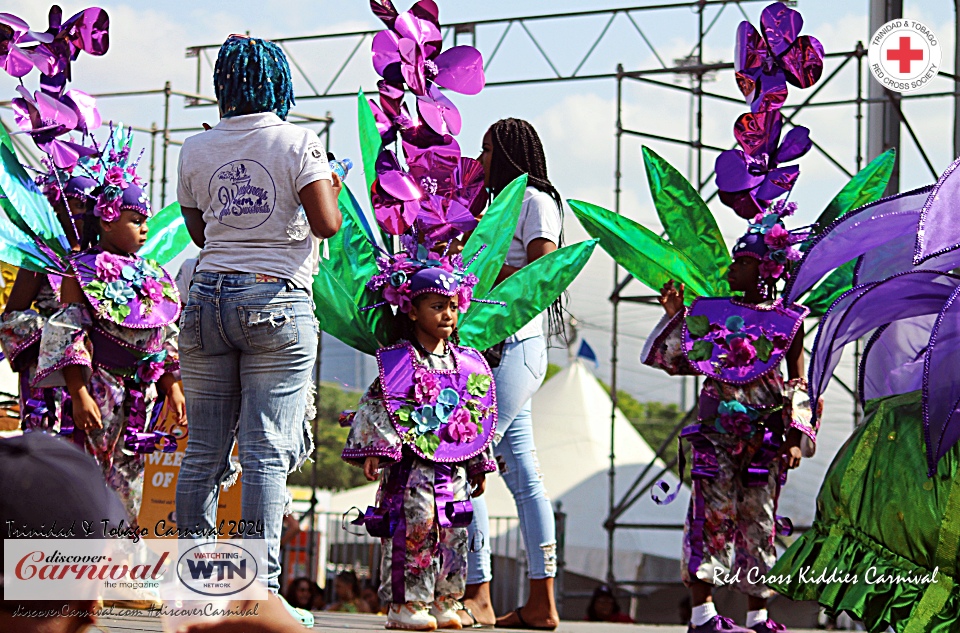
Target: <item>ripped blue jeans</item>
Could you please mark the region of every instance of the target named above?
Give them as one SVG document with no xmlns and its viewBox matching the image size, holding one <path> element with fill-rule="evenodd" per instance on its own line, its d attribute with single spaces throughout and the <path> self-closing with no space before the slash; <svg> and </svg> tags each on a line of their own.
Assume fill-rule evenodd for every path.
<svg viewBox="0 0 960 633">
<path fill-rule="evenodd" d="M 318 330 L 309 293 L 283 280 L 251 274 L 196 273 L 180 320 L 179 352 L 188 416 L 188 442 L 177 485 L 176 514 L 178 528 L 211 528 L 215 525 L 220 482 L 231 474 L 230 456 L 234 442 L 238 443 L 242 478 L 242 520 L 262 524 L 267 553 L 266 573 L 259 577 L 273 593 L 279 591 L 280 543 L 288 473 L 301 464 L 310 448 L 304 433 L 305 410 L 317 352 Z"/>
</svg>

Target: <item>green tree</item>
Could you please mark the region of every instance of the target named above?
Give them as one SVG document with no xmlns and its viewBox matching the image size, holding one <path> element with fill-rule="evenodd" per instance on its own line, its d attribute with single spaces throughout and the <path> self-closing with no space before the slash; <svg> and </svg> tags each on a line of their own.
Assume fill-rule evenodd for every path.
<svg viewBox="0 0 960 633">
<path fill-rule="evenodd" d="M 337 490 L 351 488 L 367 483 L 360 469 L 344 462 L 340 457 L 350 428 L 340 427 L 338 422 L 341 412 L 345 410 L 355 410 L 362 394 L 358 391 L 347 391 L 335 384 L 322 383 L 320 389 L 320 401 L 315 435 L 317 468 L 317 488 Z M 292 485 L 311 486 L 313 463 L 307 461 L 301 469 L 288 477 L 288 483 Z"/>
</svg>

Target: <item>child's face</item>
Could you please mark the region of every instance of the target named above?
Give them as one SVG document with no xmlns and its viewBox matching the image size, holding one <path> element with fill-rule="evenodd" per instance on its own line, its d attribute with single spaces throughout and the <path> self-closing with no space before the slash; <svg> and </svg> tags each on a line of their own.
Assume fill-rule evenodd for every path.
<svg viewBox="0 0 960 633">
<path fill-rule="evenodd" d="M 112 222 L 101 222 L 101 242 L 105 242 L 118 252 L 131 254 L 136 253 L 144 244 L 148 235 L 147 217 L 138 212 L 127 209 L 122 211 L 120 217 Z"/>
<path fill-rule="evenodd" d="M 752 257 L 737 257 L 732 262 L 729 268 L 727 277 L 731 290 L 735 292 L 745 292 L 751 289 L 755 289 L 760 281 L 759 270 L 759 260 Z"/>
<path fill-rule="evenodd" d="M 456 297 L 450 297 L 436 293 L 428 293 L 418 297 L 419 301 L 414 301 L 409 312 L 410 319 L 414 321 L 415 327 L 430 336 L 439 340 L 448 340 L 453 333 L 458 321 L 458 302 Z"/>
</svg>

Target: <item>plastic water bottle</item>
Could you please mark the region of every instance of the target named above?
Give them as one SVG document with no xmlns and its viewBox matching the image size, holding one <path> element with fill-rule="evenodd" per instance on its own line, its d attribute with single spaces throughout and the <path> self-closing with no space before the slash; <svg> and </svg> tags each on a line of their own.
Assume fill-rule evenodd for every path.
<svg viewBox="0 0 960 633">
<path fill-rule="evenodd" d="M 286 228 L 286 232 L 290 240 L 295 241 L 301 241 L 307 238 L 310 231 L 309 222 L 305 212 L 304 208 L 300 205 L 295 216 L 290 222 Z M 342 181 L 345 180 L 353 164 L 349 158 L 341 160 L 337 160 L 332 153 L 327 153 L 328 160 L 331 171 L 337 174 Z"/>
</svg>

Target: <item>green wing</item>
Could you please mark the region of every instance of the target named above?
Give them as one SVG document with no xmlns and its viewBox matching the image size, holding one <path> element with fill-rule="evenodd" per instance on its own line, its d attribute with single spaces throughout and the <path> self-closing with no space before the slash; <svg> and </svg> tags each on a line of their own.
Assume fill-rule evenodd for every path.
<svg viewBox="0 0 960 633">
<path fill-rule="evenodd" d="M 620 265 L 642 283 L 657 292 L 669 279 L 686 285 L 686 299 L 691 300 L 697 296 L 711 296 L 711 285 L 704 277 L 702 272 L 687 255 L 649 230 L 630 219 L 589 203 L 568 199 L 569 205 L 587 232 L 600 241 L 600 246 Z"/>
<path fill-rule="evenodd" d="M 505 306 L 483 303 L 473 303 L 458 326 L 460 337 L 464 345 L 483 350 L 506 339 L 551 305 L 574 280 L 588 261 L 598 240 L 588 240 L 583 242 L 556 250 L 524 267 L 493 289 L 484 299 L 506 302 Z"/>
<path fill-rule="evenodd" d="M 375 166 L 376 159 L 380 152 L 382 145 L 379 131 L 369 103 L 362 90 L 358 93 L 358 116 L 359 136 L 364 173 L 368 195 L 376 177 Z"/>
<path fill-rule="evenodd" d="M 896 149 L 891 149 L 878 156 L 848 182 L 829 204 L 817 220 L 814 226 L 814 234 L 818 233 L 848 212 L 879 199 L 886 188 L 892 173 L 896 155 Z"/>
<path fill-rule="evenodd" d="M 46 198 L 26 172 L 14 153 L 6 144 L 0 143 L 0 190 L 6 197 L 7 204 L 3 204 L 3 209 L 11 222 L 21 231 L 29 236 L 38 240 L 51 249 L 59 258 L 66 258 L 70 251 L 70 246 L 59 220 Z M 0 136 L 5 135 L 5 131 L 0 128 Z"/>
<path fill-rule="evenodd" d="M 684 253 L 699 266 L 705 279 L 709 282 L 712 296 L 724 296 L 730 293 L 726 275 L 731 257 L 714 217 L 700 195 L 682 174 L 650 148 L 642 147 L 642 153 L 653 200 L 662 224 L 671 243 Z"/>
<path fill-rule="evenodd" d="M 522 205 L 527 179 L 525 174 L 513 181 L 496 197 L 464 246 L 463 255 L 464 262 L 468 263 L 477 255 L 476 261 L 469 267 L 469 271 L 478 277 L 479 281 L 474 290 L 477 296 L 483 297 L 492 289 L 497 277 L 501 270 L 515 232 Z M 485 243 L 487 248 L 480 250 Z"/>
<path fill-rule="evenodd" d="M 148 239 L 138 254 L 145 258 L 154 260 L 164 266 L 178 255 L 192 242 L 182 215 L 179 202 L 173 202 L 165 207 L 146 222 L 149 228 Z"/>
<path fill-rule="evenodd" d="M 856 260 L 851 260 L 831 273 L 817 286 L 809 294 L 801 303 L 810 309 L 810 316 L 821 317 L 843 293 L 852 288 Z"/>
</svg>

